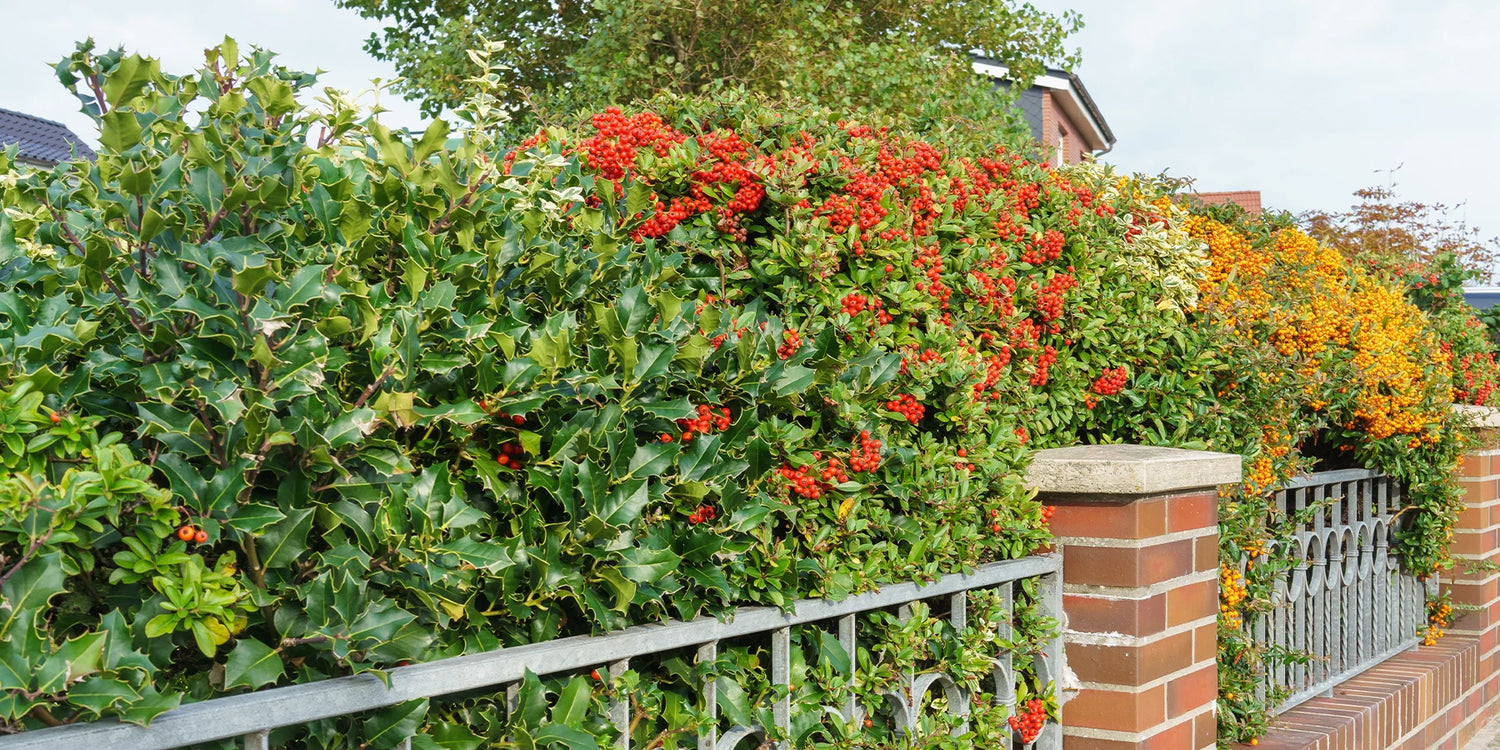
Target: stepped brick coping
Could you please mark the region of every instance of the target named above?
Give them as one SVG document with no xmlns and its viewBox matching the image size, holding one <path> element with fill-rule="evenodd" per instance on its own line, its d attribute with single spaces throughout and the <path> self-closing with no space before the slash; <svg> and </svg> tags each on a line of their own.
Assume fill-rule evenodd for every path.
<svg viewBox="0 0 1500 750">
<path fill-rule="evenodd" d="M 1268 734 L 1260 739 L 1256 750 L 1355 750 L 1459 748 L 1487 722 L 1493 714 L 1496 685 L 1500 678 L 1489 669 L 1481 669 L 1481 644 L 1477 638 L 1449 635 L 1434 646 L 1417 648 L 1398 654 L 1332 689 L 1332 695 L 1314 698 L 1279 716 Z M 1236 744 L 1234 750 L 1250 750 L 1248 745 Z"/>
<path fill-rule="evenodd" d="M 1027 472 L 1027 484 L 1044 495 L 1151 495 L 1239 482 L 1241 478 L 1241 459 L 1240 455 L 1131 445 L 1088 445 L 1039 451 Z"/>
</svg>

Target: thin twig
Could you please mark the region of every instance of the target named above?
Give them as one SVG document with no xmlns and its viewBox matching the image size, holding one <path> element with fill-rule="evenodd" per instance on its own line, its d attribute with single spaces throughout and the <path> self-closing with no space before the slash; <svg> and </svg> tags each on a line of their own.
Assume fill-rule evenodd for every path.
<svg viewBox="0 0 1500 750">
<path fill-rule="evenodd" d="M 370 384 L 358 398 L 352 407 L 356 409 L 363 407 L 366 402 L 386 381 L 394 373 L 394 368 L 387 368 L 379 377 L 376 381 Z"/>
</svg>

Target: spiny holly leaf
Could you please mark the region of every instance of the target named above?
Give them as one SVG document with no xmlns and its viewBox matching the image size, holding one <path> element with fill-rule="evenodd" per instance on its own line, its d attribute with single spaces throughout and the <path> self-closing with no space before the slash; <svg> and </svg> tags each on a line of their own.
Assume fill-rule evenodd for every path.
<svg viewBox="0 0 1500 750">
<path fill-rule="evenodd" d="M 226 690 L 238 687 L 258 688 L 277 681 L 284 675 L 284 666 L 279 653 L 252 638 L 245 638 L 238 641 L 229 655 L 224 668 L 224 686 Z"/>
</svg>

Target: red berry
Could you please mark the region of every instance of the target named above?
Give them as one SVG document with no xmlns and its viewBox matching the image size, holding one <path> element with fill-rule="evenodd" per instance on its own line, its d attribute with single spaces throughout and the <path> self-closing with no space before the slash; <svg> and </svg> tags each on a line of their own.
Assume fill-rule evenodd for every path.
<svg viewBox="0 0 1500 750">
<path fill-rule="evenodd" d="M 55 424 L 60 422 L 61 418 L 59 414 L 54 412 L 49 415 L 51 422 Z"/>
<path fill-rule="evenodd" d="M 181 526 L 177 529 L 176 534 L 179 539 L 183 541 L 190 541 L 196 536 L 196 528 L 190 524 Z"/>
<path fill-rule="evenodd" d="M 209 537 L 208 533 L 202 529 L 196 531 L 194 537 L 194 541 L 199 544 L 207 543 Z"/>
<path fill-rule="evenodd" d="M 520 415 L 513 415 L 512 418 L 513 423 L 517 425 L 521 425 L 525 423 L 526 420 L 524 416 Z"/>
</svg>

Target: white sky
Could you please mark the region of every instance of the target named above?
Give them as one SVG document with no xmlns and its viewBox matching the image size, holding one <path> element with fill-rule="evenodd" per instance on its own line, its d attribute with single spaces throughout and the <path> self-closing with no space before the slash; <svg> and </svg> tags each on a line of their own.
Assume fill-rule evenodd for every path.
<svg viewBox="0 0 1500 750">
<path fill-rule="evenodd" d="M 1043 10 L 1082 10 L 1088 27 L 1073 40 L 1085 56 L 1079 73 L 1120 141 L 1107 159 L 1128 170 L 1196 176 L 1199 190 L 1260 189 L 1268 206 L 1293 210 L 1346 208 L 1353 190 L 1390 179 L 1382 171 L 1404 164 L 1394 179 L 1406 198 L 1468 205 L 1453 215 L 1500 235 L 1500 203 L 1495 188 L 1500 169 L 1500 3 L 1493 0 L 1258 0 L 1244 4 L 1202 0 L 1031 0 Z M 76 40 L 92 35 L 103 47 L 118 44 L 160 58 L 166 68 L 185 72 L 201 60 L 201 51 L 229 33 L 241 42 L 276 50 L 289 67 L 326 69 L 324 84 L 365 91 L 371 77 L 393 78 L 393 70 L 365 55 L 360 43 L 378 26 L 323 0 L 0 0 L 0 106 L 62 121 L 88 140 L 95 136 L 73 99 L 57 84 L 49 66 L 70 51 Z M 387 95 L 388 125 L 421 125 L 415 106 Z"/>
</svg>

